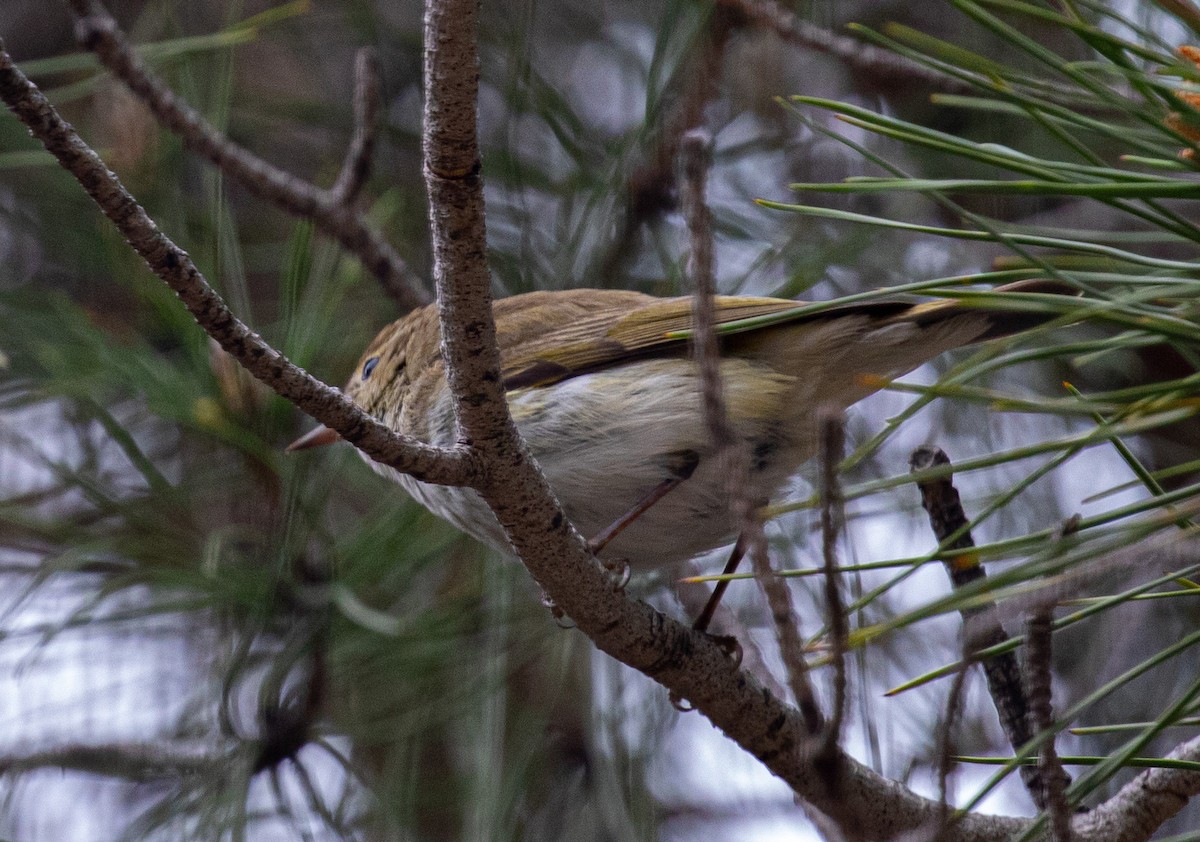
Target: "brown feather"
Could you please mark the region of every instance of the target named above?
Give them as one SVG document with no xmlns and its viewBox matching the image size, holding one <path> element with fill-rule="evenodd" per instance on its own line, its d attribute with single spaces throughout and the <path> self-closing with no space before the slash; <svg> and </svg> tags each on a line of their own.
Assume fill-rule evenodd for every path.
<svg viewBox="0 0 1200 842">
<path fill-rule="evenodd" d="M 540 292 L 504 299 L 496 303 L 496 319 L 505 323 L 501 344 L 503 382 L 508 390 L 546 386 L 582 374 L 649 357 L 671 357 L 686 354 L 689 340 L 671 335 L 692 329 L 692 297 L 660 298 L 618 290 L 580 290 L 584 294 Z M 885 325 L 891 322 L 910 322 L 922 328 L 971 313 L 988 319 L 987 326 L 976 342 L 1024 330 L 1046 320 L 1043 314 L 971 306 L 952 300 L 919 303 L 888 299 L 844 305 L 813 313 L 804 302 L 787 299 L 718 296 L 714 299 L 716 325 L 734 328 L 733 334 L 777 331 L 779 327 L 856 316 Z M 995 291 L 1075 295 L 1075 289 L 1054 281 L 1032 280 L 1000 287 Z M 780 316 L 778 321 L 737 332 L 735 323 L 768 315 Z"/>
</svg>

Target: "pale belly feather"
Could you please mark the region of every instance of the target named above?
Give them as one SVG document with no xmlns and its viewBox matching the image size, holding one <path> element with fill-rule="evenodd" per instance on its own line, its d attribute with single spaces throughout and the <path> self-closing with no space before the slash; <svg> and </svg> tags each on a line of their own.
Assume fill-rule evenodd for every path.
<svg viewBox="0 0 1200 842">
<path fill-rule="evenodd" d="M 701 457 L 694 473 L 631 525 L 607 547 L 601 556 L 627 559 L 635 569 L 647 569 L 681 561 L 730 541 L 734 536 L 724 478 L 715 458 L 705 422 L 693 363 L 674 359 L 633 363 L 618 369 L 578 376 L 548 387 L 516 391 L 509 395 L 510 410 L 521 433 L 572 522 L 586 538 L 596 535 L 678 470 L 689 450 Z M 726 394 L 731 422 L 745 444 L 757 497 L 767 499 L 811 453 L 810 438 L 799 424 L 781 427 L 779 402 L 796 398 L 796 380 L 756 363 L 737 360 L 722 362 Z M 507 550 L 507 542 L 490 511 L 477 493 L 421 483 L 375 462 L 372 467 L 399 483 L 421 504 L 466 532 L 495 547 Z M 451 413 L 448 397 L 438 400 L 440 413 Z"/>
</svg>

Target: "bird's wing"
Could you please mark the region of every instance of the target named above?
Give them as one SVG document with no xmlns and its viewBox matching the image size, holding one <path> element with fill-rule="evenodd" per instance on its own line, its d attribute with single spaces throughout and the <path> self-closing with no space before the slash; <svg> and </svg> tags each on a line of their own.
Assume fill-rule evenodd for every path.
<svg viewBox="0 0 1200 842">
<path fill-rule="evenodd" d="M 549 385 L 577 375 L 648 357 L 681 355 L 687 351 L 689 337 L 677 335 L 692 328 L 693 299 L 689 297 L 662 299 L 649 296 L 611 296 L 595 290 L 596 295 L 589 295 L 586 312 L 579 312 L 575 318 L 547 328 L 544 324 L 537 330 L 519 330 L 501 350 L 504 383 L 509 390 Z M 721 325 L 804 309 L 804 303 L 785 299 L 719 296 L 714 299 L 716 324 Z M 913 306 L 887 302 L 888 313 Z"/>
<path fill-rule="evenodd" d="M 553 293 L 536 293 L 497 302 L 497 318 L 505 317 L 508 340 L 501 349 L 503 381 L 509 390 L 549 385 L 581 374 L 648 357 L 686 354 L 692 326 L 692 297 L 660 298 L 629 292 L 593 290 L 586 295 L 552 301 Z M 998 316 L 974 341 L 1015 332 L 1047 320 L 1045 313 L 1010 312 L 996 307 L 976 308 L 952 299 L 915 304 L 907 300 L 883 299 L 825 307 L 787 299 L 728 296 L 714 297 L 715 319 L 720 334 L 741 334 L 773 328 L 778 325 L 855 316 L 881 322 L 910 321 L 921 327 L 966 313 Z M 997 292 L 1072 294 L 1076 291 L 1053 281 L 1028 281 L 997 288 Z M 552 310 L 556 323 L 547 324 L 546 317 Z M 535 296 L 547 296 L 544 302 Z"/>
</svg>

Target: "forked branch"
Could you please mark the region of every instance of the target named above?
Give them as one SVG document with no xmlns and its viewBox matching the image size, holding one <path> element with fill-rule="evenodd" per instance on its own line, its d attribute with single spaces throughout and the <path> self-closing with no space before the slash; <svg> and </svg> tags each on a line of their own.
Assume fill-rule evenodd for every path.
<svg viewBox="0 0 1200 842">
<path fill-rule="evenodd" d="M 318 230 L 337 241 L 380 281 L 386 292 L 406 311 L 428 303 L 429 297 L 418 278 L 394 249 L 351 203 L 366 176 L 366 163 L 372 151 L 378 86 L 370 60 L 360 58 L 356 76 L 358 88 L 355 135 L 342 173 L 333 189 L 324 190 L 271 164 L 226 137 L 149 70 L 131 46 L 115 20 L 99 0 L 69 0 L 77 18 L 77 38 L 150 109 L 160 123 L 180 137 L 186 147 L 205 158 L 253 194 L 300 218 L 311 220 Z"/>
<path fill-rule="evenodd" d="M 0 43 L 0 97 L 47 150 L 69 171 L 147 264 L 178 296 L 202 328 L 249 372 L 292 403 L 368 453 L 374 459 L 431 482 L 466 486 L 479 480 L 478 460 L 465 449 L 441 449 L 396 433 L 367 415 L 336 389 L 312 377 L 281 354 L 236 317 L 195 266 L 188 254 L 165 235 L 102 161 L 23 74 Z"/>
</svg>

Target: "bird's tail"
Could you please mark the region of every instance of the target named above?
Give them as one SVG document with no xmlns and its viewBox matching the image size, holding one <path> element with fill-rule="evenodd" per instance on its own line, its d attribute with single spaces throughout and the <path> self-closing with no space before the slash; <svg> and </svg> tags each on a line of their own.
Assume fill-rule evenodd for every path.
<svg viewBox="0 0 1200 842">
<path fill-rule="evenodd" d="M 1000 286 L 988 291 L 963 291 L 959 297 L 914 305 L 906 311 L 896 314 L 886 321 L 903 322 L 925 327 L 973 315 L 986 317 L 987 327 L 971 341 L 979 342 L 1011 335 L 1034 328 L 1064 315 L 1065 299 L 1076 298 L 1081 294 L 1078 289 L 1064 282 L 1047 279 L 1031 279 Z"/>
</svg>

